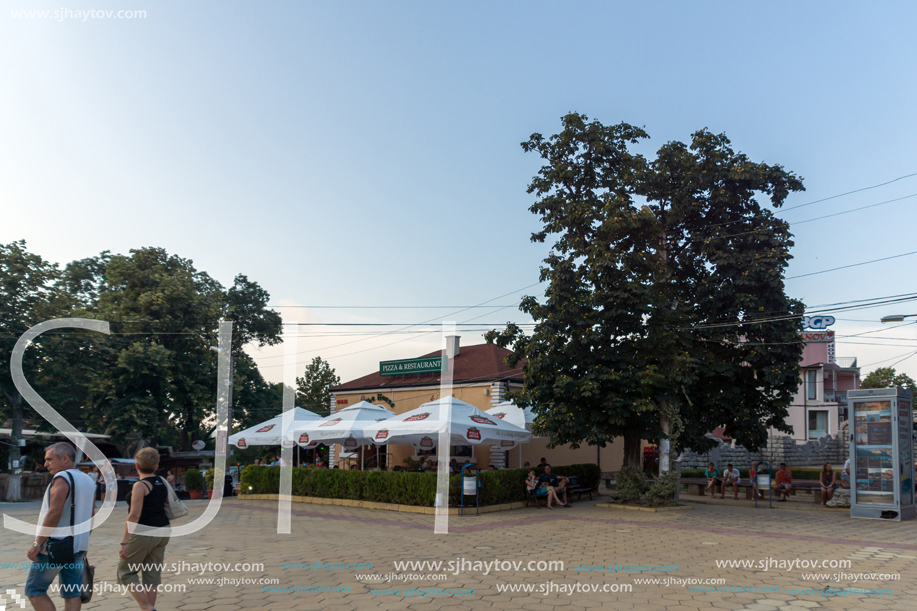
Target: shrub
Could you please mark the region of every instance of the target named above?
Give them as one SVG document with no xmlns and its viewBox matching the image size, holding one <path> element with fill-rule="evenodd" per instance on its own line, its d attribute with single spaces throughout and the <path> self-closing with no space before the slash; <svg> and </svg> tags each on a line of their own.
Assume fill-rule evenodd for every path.
<svg viewBox="0 0 917 611">
<path fill-rule="evenodd" d="M 658 478 L 649 488 L 647 492 L 648 503 L 652 506 L 670 506 L 675 504 L 675 493 L 678 482 L 678 474 L 671 472 Z"/>
<path fill-rule="evenodd" d="M 204 477 L 206 484 L 206 490 L 214 490 L 214 480 L 215 476 L 214 469 L 210 468 L 204 472 Z"/>
<path fill-rule="evenodd" d="M 630 465 L 626 465 L 615 475 L 615 490 L 617 500 L 623 503 L 639 501 L 646 490 L 647 485 L 643 472 Z"/>
<path fill-rule="evenodd" d="M 359 500 L 397 504 L 432 507 L 435 501 L 437 473 L 394 471 L 356 471 L 329 469 L 317 469 L 293 467 L 292 495 Z M 528 469 L 480 471 L 480 502 L 482 506 L 508 503 L 525 500 L 524 482 Z M 241 494 L 275 494 L 279 492 L 280 467 L 258 466 L 249 465 L 241 469 Z M 602 471 L 595 465 L 584 464 L 557 467 L 553 470 L 559 475 L 576 475 L 583 486 L 597 487 Z M 461 475 L 454 475 L 450 477 L 449 494 L 450 508 L 460 505 Z M 464 504 L 474 505 L 474 500 L 469 497 Z"/>
<path fill-rule="evenodd" d="M 184 484 L 186 489 L 190 491 L 199 491 L 203 490 L 203 478 L 201 472 L 197 469 L 192 468 L 187 470 L 184 476 Z"/>
</svg>

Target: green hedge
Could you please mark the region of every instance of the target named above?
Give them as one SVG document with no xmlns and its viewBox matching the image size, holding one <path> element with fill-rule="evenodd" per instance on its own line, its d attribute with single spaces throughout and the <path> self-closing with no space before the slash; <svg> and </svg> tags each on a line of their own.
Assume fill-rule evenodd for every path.
<svg viewBox="0 0 917 611">
<path fill-rule="evenodd" d="M 372 471 L 355 471 L 331 469 L 297 468 L 293 469 L 292 486 L 292 495 L 357 500 L 419 506 L 434 506 L 437 473 Z M 481 505 L 493 505 L 525 500 L 524 482 L 528 469 L 480 471 L 481 489 Z M 279 490 L 280 467 L 252 466 L 242 468 L 240 486 L 242 494 L 277 494 Z M 602 473 L 596 464 L 580 464 L 553 468 L 558 475 L 576 475 L 581 485 L 597 488 Z M 460 503 L 461 475 L 450 476 L 450 506 L 456 506 Z"/>
<path fill-rule="evenodd" d="M 819 480 L 821 470 L 812 469 L 790 468 L 791 475 L 794 479 L 813 480 Z M 704 473 L 706 469 L 686 469 L 681 472 L 681 478 L 701 478 L 705 477 Z M 742 478 L 749 478 L 749 469 L 739 469 Z M 772 477 L 780 466 L 779 465 L 772 468 Z M 841 470 L 836 470 L 839 476 Z M 722 469 L 719 470 L 722 474 Z"/>
</svg>

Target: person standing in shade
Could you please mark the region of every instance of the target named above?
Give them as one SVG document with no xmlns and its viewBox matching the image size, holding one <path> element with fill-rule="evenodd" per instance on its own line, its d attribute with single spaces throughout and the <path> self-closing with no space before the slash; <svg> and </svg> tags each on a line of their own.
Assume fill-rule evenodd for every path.
<svg viewBox="0 0 917 611">
<path fill-rule="evenodd" d="M 39 611 L 53 611 L 56 607 L 46 591 L 59 573 L 60 594 L 64 601 L 64 611 L 79 611 L 81 607 L 81 590 L 85 555 L 88 550 L 90 533 L 88 529 L 80 533 L 70 527 L 71 523 L 77 525 L 91 520 L 94 512 L 95 484 L 88 475 L 75 468 L 76 449 L 68 443 L 61 442 L 49 446 L 46 451 L 44 465 L 53 476 L 43 500 L 38 522 L 38 534 L 26 555 L 32 562 L 26 582 L 25 593 L 34 608 Z M 73 563 L 56 566 L 51 564 L 47 551 L 48 539 L 61 539 L 73 535 Z M 50 533 L 46 529 L 53 529 Z"/>
<path fill-rule="evenodd" d="M 836 479 L 837 475 L 831 463 L 824 463 L 822 472 L 820 474 L 821 498 L 822 502 L 821 505 L 826 507 L 828 501 L 832 500 L 834 493 L 838 486 Z"/>
<path fill-rule="evenodd" d="M 168 527 L 170 523 L 165 511 L 165 506 L 168 501 L 168 493 L 165 481 L 154 473 L 158 470 L 160 455 L 156 449 L 147 446 L 135 454 L 136 467 L 141 479 L 133 486 L 131 493 L 127 498 L 129 512 L 120 545 L 117 578 L 119 584 L 128 586 L 130 593 L 143 611 L 155 611 L 158 587 L 161 583 L 161 568 L 164 561 L 164 552 L 169 540 L 169 536 L 149 536 L 133 532 L 137 524 L 149 527 Z M 142 573 L 142 584 L 139 576 L 138 572 Z"/>
</svg>

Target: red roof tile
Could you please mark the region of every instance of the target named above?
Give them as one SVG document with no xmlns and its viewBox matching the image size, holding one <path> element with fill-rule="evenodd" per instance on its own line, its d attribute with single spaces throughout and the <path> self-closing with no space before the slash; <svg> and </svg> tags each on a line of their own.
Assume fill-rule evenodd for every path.
<svg viewBox="0 0 917 611">
<path fill-rule="evenodd" d="M 459 354 L 454 360 L 453 383 L 507 379 L 522 381 L 523 375 L 522 371 L 526 360 L 522 359 L 512 370 L 507 366 L 504 360 L 511 352 L 492 344 L 460 346 Z M 332 388 L 331 392 L 339 392 L 355 390 L 412 386 L 419 386 L 440 383 L 440 373 L 417 374 L 398 376 L 381 376 L 378 371 Z M 421 356 L 428 357 L 442 355 L 442 349 Z"/>
</svg>

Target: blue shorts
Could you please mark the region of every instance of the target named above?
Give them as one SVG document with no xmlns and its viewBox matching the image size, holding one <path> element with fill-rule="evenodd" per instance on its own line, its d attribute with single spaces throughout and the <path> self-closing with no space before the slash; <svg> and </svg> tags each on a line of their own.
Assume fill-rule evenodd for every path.
<svg viewBox="0 0 917 611">
<path fill-rule="evenodd" d="M 536 496 L 547 496 L 548 492 L 548 488 L 547 487 L 543 487 L 536 490 L 535 493 Z"/>
<path fill-rule="evenodd" d="M 31 598 L 46 595 L 48 588 L 59 573 L 60 594 L 62 598 L 75 598 L 81 595 L 80 588 L 82 584 L 84 551 L 75 554 L 74 563 L 61 566 L 50 566 L 48 555 L 39 553 L 37 561 L 32 563 L 25 585 L 25 595 Z"/>
</svg>

